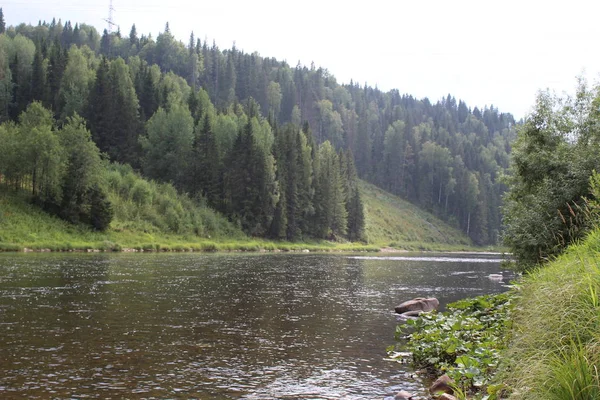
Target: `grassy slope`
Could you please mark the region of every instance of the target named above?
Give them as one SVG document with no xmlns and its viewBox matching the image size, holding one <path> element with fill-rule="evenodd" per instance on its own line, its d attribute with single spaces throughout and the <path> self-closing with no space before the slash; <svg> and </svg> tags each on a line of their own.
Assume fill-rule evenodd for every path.
<svg viewBox="0 0 600 400">
<path fill-rule="evenodd" d="M 361 182 L 361 190 L 365 206 L 366 224 L 366 230 L 369 242 L 383 247 L 391 247 L 407 249 L 454 249 L 467 248 L 472 245 L 470 239 L 460 231 L 450 226 L 431 214 L 402 199 L 365 182 Z"/>
<path fill-rule="evenodd" d="M 4 192 L 0 189 L 0 250 L 44 249 L 57 250 L 81 250 L 90 249 L 113 250 L 129 249 L 187 251 L 217 251 L 302 250 L 307 249 L 313 251 L 377 251 L 378 247 L 359 244 L 337 244 L 323 241 L 303 243 L 271 242 L 264 240 L 249 238 L 240 233 L 232 237 L 200 238 L 194 235 L 178 235 L 161 232 L 146 232 L 124 228 L 132 223 L 128 221 L 117 220 L 112 223 L 118 228 L 112 228 L 105 232 L 95 232 L 83 226 L 76 226 L 61 220 L 42 211 L 37 207 L 29 204 L 25 196 Z"/>
<path fill-rule="evenodd" d="M 600 228 L 590 234 L 586 240 L 577 245 L 571 246 L 565 254 L 525 278 L 518 292 L 519 298 L 514 317 L 513 337 L 505 358 L 504 372 L 500 376 L 500 380 L 511 388 L 510 399 L 600 399 L 600 311 Z"/>
<path fill-rule="evenodd" d="M 112 229 L 104 233 L 95 232 L 80 226 L 74 226 L 43 212 L 33 205 L 28 204 L 26 197 L 0 189 L 0 250 L 26 248 L 60 250 L 93 248 L 98 249 L 116 249 L 125 248 L 179 250 L 271 250 L 275 249 L 290 250 L 308 249 L 315 250 L 373 250 L 379 247 L 392 247 L 404 249 L 451 249 L 468 248 L 471 242 L 460 232 L 452 228 L 430 214 L 403 200 L 366 183 L 361 183 L 367 221 L 367 233 L 370 245 L 336 244 L 328 242 L 294 243 L 272 242 L 247 238 L 240 233 L 207 239 L 191 235 L 177 235 L 151 230 L 142 230 L 143 221 L 130 221 L 117 218 L 112 222 Z M 225 232 L 234 229 L 225 227 Z"/>
</svg>

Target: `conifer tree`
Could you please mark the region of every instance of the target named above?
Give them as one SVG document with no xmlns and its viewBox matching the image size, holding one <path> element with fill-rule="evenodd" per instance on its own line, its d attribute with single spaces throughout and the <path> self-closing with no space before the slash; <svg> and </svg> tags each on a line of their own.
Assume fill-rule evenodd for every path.
<svg viewBox="0 0 600 400">
<path fill-rule="evenodd" d="M 4 50 L 0 48 L 0 123 L 9 120 L 11 107 L 12 107 L 13 89 L 14 84 L 13 83 L 11 69 L 9 63 L 8 56 Z"/>
<path fill-rule="evenodd" d="M 66 123 L 60 132 L 59 137 L 66 156 L 66 169 L 62 181 L 62 195 L 60 217 L 72 223 L 84 222 L 89 223 L 97 228 L 102 228 L 93 224 L 90 209 L 92 200 L 90 196 L 93 190 L 99 191 L 94 195 L 99 196 L 105 195 L 98 186 L 100 184 L 103 166 L 98 148 L 93 142 L 90 133 L 85 126 L 85 121 L 77 113 L 72 117 L 67 118 Z M 97 189 L 93 189 L 96 185 Z"/>
<path fill-rule="evenodd" d="M 56 115 L 60 115 L 61 108 L 59 95 L 62 78 L 67 62 L 67 53 L 62 47 L 58 38 L 56 38 L 50 50 L 47 78 L 48 86 L 48 97 L 44 103 L 51 106 Z"/>
<path fill-rule="evenodd" d="M 298 225 L 303 236 L 310 235 L 311 226 L 309 222 L 313 219 L 315 212 L 315 207 L 313 203 L 314 193 L 314 173 L 313 169 L 315 152 L 312 142 L 312 135 L 307 124 L 304 128 L 296 137 L 297 157 L 298 178 L 297 183 L 298 200 L 297 204 L 298 220 Z"/>
<path fill-rule="evenodd" d="M 208 113 L 205 113 L 204 118 L 201 125 L 197 125 L 193 146 L 192 155 L 192 159 L 190 163 L 192 170 L 190 175 L 193 180 L 190 190 L 194 194 L 200 194 L 207 199 L 208 203 L 212 206 L 218 208 L 220 207 L 221 188 L 220 187 L 220 161 L 218 157 L 218 151 L 213 131 L 211 125 Z"/>
<path fill-rule="evenodd" d="M 135 24 L 133 24 L 130 31 L 129 38 L 129 43 L 133 54 L 137 54 L 137 53 L 139 49 L 140 41 L 137 35 L 137 30 Z"/>
<path fill-rule="evenodd" d="M 31 100 L 36 101 L 43 101 L 47 98 L 46 81 L 46 76 L 43 64 L 43 57 L 42 53 L 41 46 L 36 46 L 36 50 L 32 67 L 31 90 Z M 46 103 L 45 106 L 49 106 Z"/>
<path fill-rule="evenodd" d="M 107 153 L 113 161 L 128 163 L 135 167 L 139 166 L 140 152 L 138 138 L 142 131 L 142 127 L 138 112 L 139 104 L 128 68 L 123 59 L 119 58 L 110 62 L 103 56 L 96 73 L 96 80 L 89 104 L 88 116 L 94 139 L 101 151 Z"/>
<path fill-rule="evenodd" d="M 264 149 L 257 145 L 254 134 L 253 118 L 250 118 L 242 131 L 237 138 L 229 158 L 228 168 L 225 177 L 225 200 L 228 212 L 234 221 L 238 221 L 243 230 L 247 233 L 254 236 L 261 236 L 266 234 L 270 228 L 277 200 L 277 186 L 274 173 L 274 161 L 271 154 L 265 153 Z"/>
<path fill-rule="evenodd" d="M 315 165 L 316 175 L 315 198 L 316 213 L 315 216 L 315 234 L 317 237 L 330 239 L 338 239 L 345 236 L 347 232 L 347 212 L 344 197 L 338 157 L 332 145 L 327 140 L 319 148 L 317 157 L 318 161 Z"/>
<path fill-rule="evenodd" d="M 6 26 L 3 11 L 3 10 L 0 6 L 0 34 L 4 33 L 6 30 Z"/>
<path fill-rule="evenodd" d="M 352 191 L 348 205 L 348 239 L 351 241 L 360 241 L 365 240 L 365 235 L 364 231 L 365 227 L 365 222 L 364 207 L 358 187 L 354 187 Z"/>
</svg>

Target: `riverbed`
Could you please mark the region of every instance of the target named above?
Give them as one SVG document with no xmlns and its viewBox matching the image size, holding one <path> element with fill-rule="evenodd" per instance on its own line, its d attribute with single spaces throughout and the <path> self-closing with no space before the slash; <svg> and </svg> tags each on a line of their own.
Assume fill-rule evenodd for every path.
<svg viewBox="0 0 600 400">
<path fill-rule="evenodd" d="M 424 396 L 423 381 L 409 366 L 387 361 L 385 348 L 394 342 L 395 316 L 392 309 L 402 301 L 419 296 L 436 296 L 443 305 L 461 298 L 505 291 L 510 275 L 501 280 L 488 279 L 488 275 L 502 273 L 499 255 L 425 254 L 404 253 L 399 257 L 325 254 L 58 254 L 0 254 L 0 398 L 128 398 L 363 399 L 384 398 L 402 389 Z"/>
</svg>

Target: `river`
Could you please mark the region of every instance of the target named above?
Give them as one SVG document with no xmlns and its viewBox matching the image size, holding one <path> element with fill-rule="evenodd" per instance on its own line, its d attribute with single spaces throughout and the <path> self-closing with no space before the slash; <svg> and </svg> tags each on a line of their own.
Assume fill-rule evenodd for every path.
<svg viewBox="0 0 600 400">
<path fill-rule="evenodd" d="M 396 321 L 393 309 L 400 302 L 419 296 L 436 296 L 442 305 L 461 298 L 507 290 L 508 277 L 502 282 L 490 280 L 487 275 L 501 272 L 498 256 L 448 255 L 404 255 L 396 257 L 302 254 L 45 254 L 0 254 L 0 398 L 129 398 L 362 399 L 385 398 L 402 389 L 424 396 L 423 383 L 410 367 L 386 360 L 385 348 L 392 343 Z"/>
</svg>

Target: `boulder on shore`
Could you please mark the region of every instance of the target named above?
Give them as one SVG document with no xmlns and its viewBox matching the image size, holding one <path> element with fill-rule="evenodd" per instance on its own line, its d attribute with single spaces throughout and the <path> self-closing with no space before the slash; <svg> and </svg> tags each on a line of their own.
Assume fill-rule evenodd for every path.
<svg viewBox="0 0 600 400">
<path fill-rule="evenodd" d="M 435 298 L 417 298 L 404 302 L 395 308 L 396 313 L 403 314 L 407 312 L 411 312 L 415 311 L 422 312 L 429 312 L 437 309 L 439 305 L 439 301 Z"/>
<path fill-rule="evenodd" d="M 437 379 L 431 386 L 429 389 L 430 393 L 434 396 L 439 396 L 444 393 L 449 394 L 453 394 L 454 392 L 451 385 L 455 382 L 446 374 L 444 374 Z"/>
</svg>

